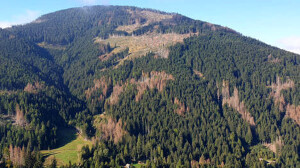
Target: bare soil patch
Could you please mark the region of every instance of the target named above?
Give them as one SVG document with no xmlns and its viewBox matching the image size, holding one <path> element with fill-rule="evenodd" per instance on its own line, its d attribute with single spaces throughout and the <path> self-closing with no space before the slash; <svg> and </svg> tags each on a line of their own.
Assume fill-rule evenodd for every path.
<svg viewBox="0 0 300 168">
<path fill-rule="evenodd" d="M 154 53 L 159 56 L 165 58 L 167 58 L 169 53 L 169 47 L 179 42 L 183 42 L 184 39 L 189 37 L 192 35 L 196 35 L 194 34 L 182 34 L 170 33 L 166 34 L 150 33 L 152 34 L 147 34 L 139 36 L 119 36 L 113 35 L 106 39 L 97 38 L 95 39 L 95 43 L 106 44 L 110 43 L 109 44 L 116 47 L 115 49 L 111 51 L 111 53 L 98 57 L 101 59 L 105 59 L 107 60 L 112 54 L 116 54 L 120 52 L 125 50 L 127 47 L 129 50 L 129 56 L 124 59 L 130 59 L 139 57 L 144 56 L 148 53 L 150 52 Z"/>
</svg>

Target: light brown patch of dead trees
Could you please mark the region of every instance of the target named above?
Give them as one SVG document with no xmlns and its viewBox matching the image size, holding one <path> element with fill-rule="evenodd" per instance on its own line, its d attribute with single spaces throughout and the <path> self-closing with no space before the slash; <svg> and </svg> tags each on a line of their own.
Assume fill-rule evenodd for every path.
<svg viewBox="0 0 300 168">
<path fill-rule="evenodd" d="M 286 114 L 285 116 L 290 118 L 294 120 L 299 126 L 300 124 L 300 105 L 298 106 L 288 104 L 286 107 Z"/>
<path fill-rule="evenodd" d="M 194 73 L 201 78 L 204 77 L 203 73 L 200 72 L 196 70 L 193 70 Z"/>
<path fill-rule="evenodd" d="M 214 24 L 208 23 L 206 23 L 203 25 L 209 28 L 213 31 L 216 31 L 218 29 Z"/>
<path fill-rule="evenodd" d="M 22 148 L 18 147 L 13 147 L 11 144 L 9 147 L 9 158 L 12 163 L 13 163 L 14 167 L 21 167 L 25 165 L 25 156 L 26 152 L 24 146 Z"/>
<path fill-rule="evenodd" d="M 103 77 L 99 79 L 95 79 L 94 82 L 94 86 L 90 88 L 88 88 L 85 92 L 86 98 L 89 99 L 95 91 L 96 92 L 98 89 L 102 89 L 102 93 L 98 99 L 99 99 L 99 101 L 105 100 L 104 99 L 107 95 L 108 91 L 108 87 L 110 84 L 110 79 L 106 80 L 106 79 L 107 78 Z"/>
<path fill-rule="evenodd" d="M 268 56 L 268 62 L 273 63 L 279 63 L 282 61 L 278 58 L 273 58 L 272 54 L 271 54 L 269 55 Z"/>
<path fill-rule="evenodd" d="M 123 84 L 118 84 L 114 86 L 113 91 L 110 98 L 110 104 L 115 104 L 117 103 L 119 99 L 119 95 L 124 91 L 124 89 L 129 83 L 132 84 L 136 85 L 137 87 L 138 92 L 135 99 L 138 101 L 141 99 L 144 93 L 147 89 L 158 89 L 158 91 L 162 92 L 167 83 L 168 80 L 174 80 L 174 77 L 171 75 L 163 71 L 161 72 L 153 71 L 149 73 L 142 73 L 142 77 L 138 80 L 132 79 L 128 82 L 126 82 Z"/>
<path fill-rule="evenodd" d="M 117 84 L 113 87 L 113 91 L 111 95 L 109 100 L 110 102 L 110 104 L 115 104 L 117 103 L 119 99 L 119 94 L 120 96 L 123 91 L 124 91 L 124 87 L 128 86 L 127 85 L 127 83 L 123 84 Z"/>
<path fill-rule="evenodd" d="M 29 83 L 28 83 L 24 89 L 25 92 L 36 94 L 40 91 L 45 87 L 44 84 L 41 83 L 37 81 L 38 82 L 31 83 L 33 84 Z"/>
<path fill-rule="evenodd" d="M 16 125 L 23 126 L 25 126 L 27 124 L 25 119 L 23 110 L 21 110 L 19 104 L 16 104 L 15 111 L 16 112 L 15 117 L 15 121 Z"/>
<path fill-rule="evenodd" d="M 271 97 L 273 97 L 275 104 L 275 105 L 279 106 L 279 110 L 282 112 L 286 112 L 284 116 L 293 119 L 299 126 L 300 124 L 300 105 L 298 106 L 297 106 L 287 103 L 286 102 L 283 95 L 281 92 L 282 90 L 286 90 L 294 87 L 294 85 L 295 85 L 293 81 L 289 79 L 285 82 L 283 83 L 281 82 L 280 77 L 277 76 L 277 80 L 276 83 L 272 83 L 272 85 L 267 87 L 270 87 L 272 90 L 270 94 Z"/>
<path fill-rule="evenodd" d="M 199 163 L 195 160 L 191 160 L 191 167 L 194 168 L 199 168 Z"/>
<path fill-rule="evenodd" d="M 271 143 L 263 143 L 263 147 L 264 146 L 270 149 L 272 152 L 277 153 L 282 147 L 284 145 L 281 139 L 281 137 L 279 137 L 276 139 L 277 140 Z"/>
<path fill-rule="evenodd" d="M 162 92 L 167 83 L 168 80 L 174 80 L 174 78 L 173 76 L 168 74 L 163 71 L 161 72 L 153 71 L 148 74 L 143 72 L 141 79 L 137 81 L 130 81 L 133 83 L 137 85 L 138 93 L 136 96 L 136 101 L 139 101 L 147 88 L 152 89 L 156 88 L 161 92 Z"/>
<path fill-rule="evenodd" d="M 116 120 L 110 117 L 106 117 L 106 119 L 102 120 L 99 125 L 98 123 L 97 129 L 100 131 L 100 138 L 104 140 L 108 140 L 112 141 L 116 144 L 122 140 L 123 136 L 127 133 L 122 127 L 123 127 L 123 123 L 121 119 L 119 119 L 118 123 Z"/>
<path fill-rule="evenodd" d="M 276 83 L 272 83 L 272 84 L 273 85 L 269 86 L 272 90 L 272 93 L 271 91 L 270 96 L 274 98 L 274 101 L 276 105 L 279 105 L 279 110 L 283 112 L 285 107 L 286 103 L 282 94 L 281 93 L 282 90 L 286 90 L 290 88 L 292 88 L 294 87 L 294 83 L 293 81 L 289 79 L 284 83 L 283 84 L 278 76 L 277 77 L 277 81 Z"/>
<path fill-rule="evenodd" d="M 199 159 L 199 161 L 193 160 L 191 162 L 191 167 L 194 168 L 199 168 L 200 166 L 203 167 L 205 165 L 211 165 L 212 164 L 209 158 L 208 159 L 204 159 L 206 158 L 202 155 Z"/>
<path fill-rule="evenodd" d="M 180 102 L 178 98 L 175 98 L 173 102 L 173 104 L 177 105 L 178 106 L 176 110 L 175 111 L 178 115 L 183 116 L 184 116 L 185 113 L 189 111 L 189 107 L 186 107 L 186 105 L 184 103 Z"/>
<path fill-rule="evenodd" d="M 136 101 L 139 101 L 142 97 L 142 96 L 147 89 L 158 89 L 158 91 L 162 92 L 167 83 L 168 80 L 174 80 L 173 76 L 163 71 L 161 72 L 153 71 L 149 73 L 142 73 L 142 77 L 139 80 L 131 79 L 123 83 L 117 83 L 114 87 L 113 85 L 113 90 L 109 98 L 108 102 L 112 105 L 117 103 L 119 99 L 119 97 L 124 91 L 126 87 L 130 84 L 136 85 L 137 87 L 138 92 L 136 96 Z M 95 92 L 99 89 L 102 89 L 102 92 L 98 99 L 94 100 L 92 100 L 92 104 L 95 101 L 101 101 L 105 99 L 108 95 L 108 91 L 109 87 L 111 84 L 110 79 L 106 80 L 106 79 L 107 78 L 103 77 L 102 78 L 94 80 L 94 87 L 90 88 L 85 91 L 86 99 L 89 99 L 93 94 Z"/>
<path fill-rule="evenodd" d="M 228 106 L 234 109 L 240 113 L 243 119 L 247 122 L 252 126 L 255 126 L 254 118 L 251 115 L 246 109 L 244 101 L 240 102 L 238 92 L 238 90 L 235 86 L 234 88 L 234 92 L 232 96 L 230 96 L 229 89 L 229 82 L 227 81 L 223 81 L 222 94 L 223 102 L 222 100 L 223 105 L 228 104 Z"/>
</svg>

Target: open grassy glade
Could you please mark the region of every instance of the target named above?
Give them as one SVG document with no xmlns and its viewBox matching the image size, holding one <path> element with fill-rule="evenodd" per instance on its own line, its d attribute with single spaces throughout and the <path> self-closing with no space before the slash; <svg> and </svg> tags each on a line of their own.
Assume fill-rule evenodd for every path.
<svg viewBox="0 0 300 168">
<path fill-rule="evenodd" d="M 55 158 L 57 162 L 57 165 L 60 166 L 68 164 L 69 162 L 74 163 L 79 163 L 80 159 L 80 151 L 82 147 L 88 145 L 88 146 L 92 146 L 92 142 L 83 138 L 82 136 L 77 133 L 75 129 L 67 128 L 60 128 L 58 132 L 59 138 L 60 136 L 59 143 L 59 148 L 49 150 L 45 150 L 41 151 L 41 152 L 45 158 L 45 165 L 50 165 L 53 159 Z"/>
</svg>

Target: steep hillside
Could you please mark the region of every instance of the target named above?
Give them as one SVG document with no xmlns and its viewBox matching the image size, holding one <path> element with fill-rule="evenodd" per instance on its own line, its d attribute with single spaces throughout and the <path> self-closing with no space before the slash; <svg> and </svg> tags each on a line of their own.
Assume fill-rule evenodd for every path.
<svg viewBox="0 0 300 168">
<path fill-rule="evenodd" d="M 57 142 L 56 132 L 58 126 L 67 126 L 69 121 L 74 120 L 76 114 L 83 110 L 85 105 L 75 97 L 70 94 L 67 87 L 63 83 L 62 73 L 63 69 L 55 63 L 53 58 L 48 51 L 25 39 L 17 37 L 13 34 L 5 30 L 0 30 L 0 58 L 1 62 L 0 73 L 0 122 L 1 128 L 0 132 L 1 142 L 0 149 L 3 150 L 10 145 L 17 147 L 21 147 L 26 146 L 29 151 L 35 148 L 46 149 L 50 147 L 56 147 Z M 4 153 L 1 152 L 0 156 L 3 157 Z"/>
<path fill-rule="evenodd" d="M 93 6 L 59 11 L 42 16 L 32 23 L 0 31 L 0 55 L 1 59 L 0 84 L 0 136 L 1 164 L 28 165 L 43 162 L 37 151 L 48 148 L 55 152 L 69 147 L 59 147 L 57 130 L 71 130 L 64 127 L 76 128 L 80 136 L 90 140 L 92 147 L 84 146 L 78 154 L 80 160 L 72 161 L 74 166 L 78 164 L 82 167 L 115 167 L 138 163 L 146 167 L 299 167 L 300 130 L 299 126 L 300 86 L 300 56 L 268 45 L 254 39 L 243 36 L 231 29 L 201 21 L 193 20 L 182 15 L 132 7 L 110 6 Z M 37 160 L 33 162 L 17 161 L 14 156 L 23 158 L 29 155 Z M 31 150 L 35 150 L 35 155 L 31 156 Z M 77 150 L 72 148 L 74 157 Z M 53 159 L 48 157 L 47 164 Z"/>
<path fill-rule="evenodd" d="M 0 31 L 1 57 L 1 64 L 2 62 L 1 71 L 1 90 L 8 89 L 6 90 L 17 89 L 23 89 L 27 83 L 42 80 L 57 86 L 58 88 L 60 84 L 59 82 L 63 80 L 62 79 L 60 74 L 63 72 L 61 68 L 55 64 L 53 60 L 51 55 L 44 49 L 39 47 L 33 43 L 25 39 L 16 37 L 15 35 L 5 30 Z"/>
</svg>

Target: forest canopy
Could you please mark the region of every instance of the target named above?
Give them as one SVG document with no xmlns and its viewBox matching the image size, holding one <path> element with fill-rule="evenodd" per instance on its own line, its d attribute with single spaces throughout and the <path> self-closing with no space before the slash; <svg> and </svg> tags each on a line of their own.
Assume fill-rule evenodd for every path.
<svg viewBox="0 0 300 168">
<path fill-rule="evenodd" d="M 94 6 L 92 7 L 74 8 L 47 14 L 28 24 L 0 30 L 0 167 L 10 166 L 21 167 L 61 166 L 70 167 L 119 167 L 128 164 L 144 167 L 299 167 L 300 131 L 299 125 L 300 105 L 300 56 L 268 45 L 256 40 L 242 35 L 228 28 L 188 18 L 179 14 L 158 11 L 133 7 L 111 6 Z M 91 145 L 81 146 L 78 152 L 78 161 L 73 160 L 64 164 L 59 157 L 53 159 L 48 166 L 46 162 L 48 156 L 40 152 L 59 148 L 68 143 L 61 143 L 62 134 L 68 134 L 66 130 L 71 130 Z"/>
</svg>

